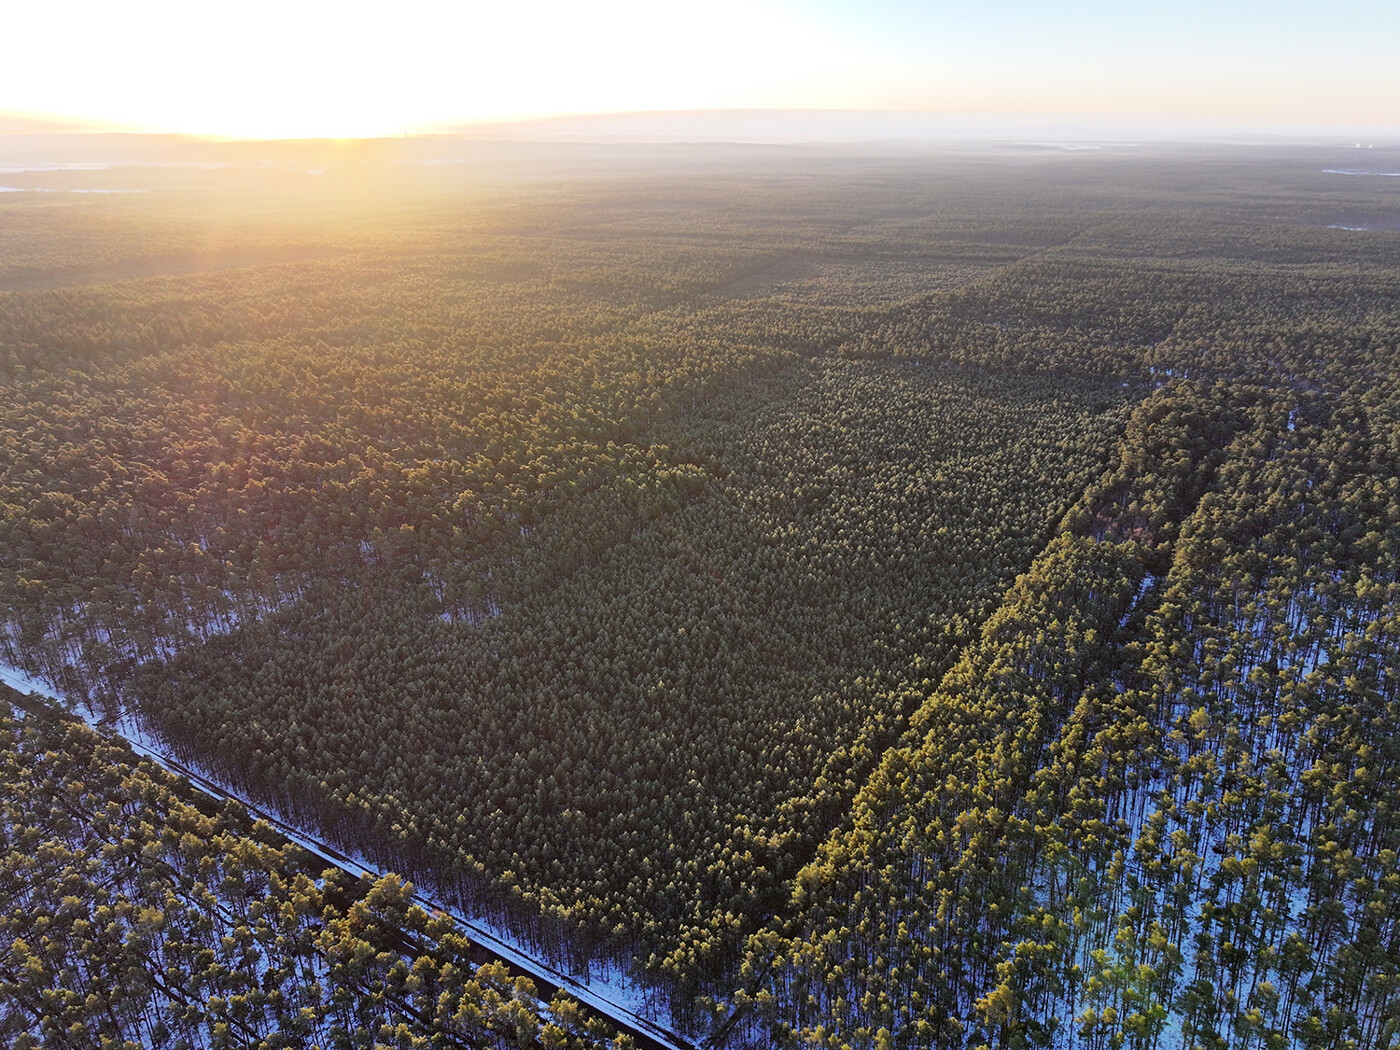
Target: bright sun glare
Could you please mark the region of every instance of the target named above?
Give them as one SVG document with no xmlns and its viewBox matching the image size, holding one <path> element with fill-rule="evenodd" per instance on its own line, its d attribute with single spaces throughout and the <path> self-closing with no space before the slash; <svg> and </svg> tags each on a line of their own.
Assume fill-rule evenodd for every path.
<svg viewBox="0 0 1400 1050">
<path fill-rule="evenodd" d="M 358 137 L 427 130 L 446 124 L 573 112 L 741 105 L 756 92 L 790 105 L 817 80 L 861 56 L 846 44 L 784 13 L 740 0 L 725 0 L 696 7 L 624 0 L 601 7 L 557 0 L 518 6 L 494 3 L 302 4 L 254 0 L 238 5 L 191 4 L 184 0 L 161 0 L 132 7 L 103 3 L 21 5 L 7 14 L 9 39 L 55 42 L 9 55 L 0 79 L 0 109 L 57 115 L 73 114 L 119 126 L 240 137 Z"/>
<path fill-rule="evenodd" d="M 911 109 L 969 113 L 1109 114 L 1169 120 L 1396 125 L 1400 72 L 1389 51 L 1400 28 L 1400 7 L 1391 0 L 1339 0 L 1323 20 L 1302 0 L 1181 0 L 1171 5 L 1110 5 L 1107 0 L 1073 0 L 1061 6 L 998 0 L 972 5 L 945 0 L 712 0 L 703 4 L 660 4 L 647 0 L 538 0 L 531 2 L 403 0 L 393 5 L 321 0 L 248 0 L 240 4 L 178 0 L 46 0 L 11 4 L 4 17 L 7 50 L 0 64 L 0 112 L 76 118 L 125 128 L 238 137 L 358 137 L 429 131 L 468 123 L 577 113 L 724 108 Z"/>
</svg>

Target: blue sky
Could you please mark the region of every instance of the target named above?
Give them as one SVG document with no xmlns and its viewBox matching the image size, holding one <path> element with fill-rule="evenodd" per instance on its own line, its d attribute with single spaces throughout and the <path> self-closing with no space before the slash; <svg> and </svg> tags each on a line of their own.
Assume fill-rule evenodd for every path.
<svg viewBox="0 0 1400 1050">
<path fill-rule="evenodd" d="M 1400 1 L 1301 3 L 1289 0 L 1151 3 L 1090 0 L 1056 3 L 997 0 L 980 3 L 883 1 L 867 4 L 825 2 L 793 6 L 793 10 L 814 13 L 866 41 L 889 59 L 887 82 L 922 109 L 947 105 L 1003 111 L 1134 114 L 1205 121 L 1400 126 Z"/>
<path fill-rule="evenodd" d="M 896 0 L 715 0 L 688 5 L 640 0 L 542 0 L 508 6 L 496 0 L 400 0 L 392 5 L 354 0 L 244 0 L 238 4 L 182 0 L 49 0 L 10 8 L 0 52 L 0 111 L 72 118 L 136 128 L 232 135 L 359 135 L 583 112 L 769 107 L 922 110 L 957 113 L 1049 115 L 1212 128 L 1400 129 L 1400 0 L 1133 3 L 1098 0 L 961 2 Z"/>
</svg>

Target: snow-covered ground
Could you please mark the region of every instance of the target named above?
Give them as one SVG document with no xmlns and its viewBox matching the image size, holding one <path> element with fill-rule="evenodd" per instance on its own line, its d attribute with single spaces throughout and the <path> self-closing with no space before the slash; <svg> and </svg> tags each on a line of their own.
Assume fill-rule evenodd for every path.
<svg viewBox="0 0 1400 1050">
<path fill-rule="evenodd" d="M 453 904 L 439 887 L 417 886 L 414 898 L 425 910 L 442 912 L 456 920 L 470 939 L 545 984 L 559 988 L 596 1012 L 673 1050 L 690 1050 L 690 1045 L 665 1028 L 662 1020 L 669 1012 L 661 996 L 632 979 L 615 962 L 591 963 L 587 976 L 566 973 L 534 955 L 529 944 L 483 914 L 468 914 Z M 137 718 L 125 710 L 113 718 L 79 704 L 73 713 L 98 731 L 122 737 L 137 754 L 188 780 L 212 796 L 239 801 L 253 816 L 267 821 L 287 838 L 327 862 L 356 875 L 378 877 L 387 873 L 387 869 L 352 849 L 341 850 L 301 828 L 274 807 L 254 803 L 233 790 L 211 771 L 176 759 L 165 742 L 142 726 Z M 0 663 L 0 680 L 17 690 L 66 704 L 56 687 L 10 665 Z"/>
<path fill-rule="evenodd" d="M 23 693 L 35 693 L 53 699 L 59 699 L 53 691 L 52 687 L 30 676 L 20 669 L 0 662 L 0 681 Z"/>
</svg>

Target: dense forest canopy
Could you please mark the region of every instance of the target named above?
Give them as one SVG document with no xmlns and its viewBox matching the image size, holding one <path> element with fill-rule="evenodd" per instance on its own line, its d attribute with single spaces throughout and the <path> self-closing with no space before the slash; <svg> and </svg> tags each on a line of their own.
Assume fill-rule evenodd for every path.
<svg viewBox="0 0 1400 1050">
<path fill-rule="evenodd" d="M 553 958 L 633 965 L 696 1033 L 718 1018 L 729 1040 L 839 1046 L 1392 1046 L 1398 1038 L 1393 777 L 1397 352 L 1400 348 L 1400 180 L 1357 175 L 1339 150 L 1052 151 L 1024 148 L 918 157 L 764 150 L 603 172 L 594 161 L 472 180 L 448 166 L 363 165 L 318 195 L 283 174 L 227 175 L 98 200 L 26 192 L 0 202 L 0 657 L 108 717 L 132 720 L 226 784 L 500 922 Z"/>
<path fill-rule="evenodd" d="M 336 869 L 319 869 L 311 856 L 232 803 L 221 807 L 77 722 L 56 717 L 0 685 L 5 813 L 0 818 L 0 873 L 7 899 L 0 921 L 0 1033 L 12 1047 L 68 1046 L 254 1048 L 261 1050 L 319 1045 L 364 1048 L 597 1047 L 610 1043 L 608 1029 L 562 995 L 546 1001 L 528 978 L 514 975 L 499 962 L 478 964 L 468 940 L 444 916 L 429 914 L 412 901 L 412 887 L 395 876 L 353 882 Z"/>
</svg>

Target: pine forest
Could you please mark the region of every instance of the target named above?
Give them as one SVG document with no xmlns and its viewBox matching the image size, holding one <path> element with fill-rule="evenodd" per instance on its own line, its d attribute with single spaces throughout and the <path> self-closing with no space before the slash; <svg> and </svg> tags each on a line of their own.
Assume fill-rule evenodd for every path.
<svg viewBox="0 0 1400 1050">
<path fill-rule="evenodd" d="M 574 1047 L 1147 1050 L 1398 1050 L 1400 1027 L 1400 185 L 1400 154 L 1305 147 L 1145 146 L 1075 152 L 1031 144 L 927 153 L 714 146 L 479 152 L 457 164 L 355 155 L 315 180 L 287 166 L 121 169 L 144 192 L 0 196 L 0 669 L 15 686 L 0 705 L 0 1037 L 17 1047 Z M 491 954 L 459 917 L 584 986 L 630 1005 L 616 1016 Z M 298 844 L 298 836 L 364 861 L 353 873 Z"/>
</svg>

